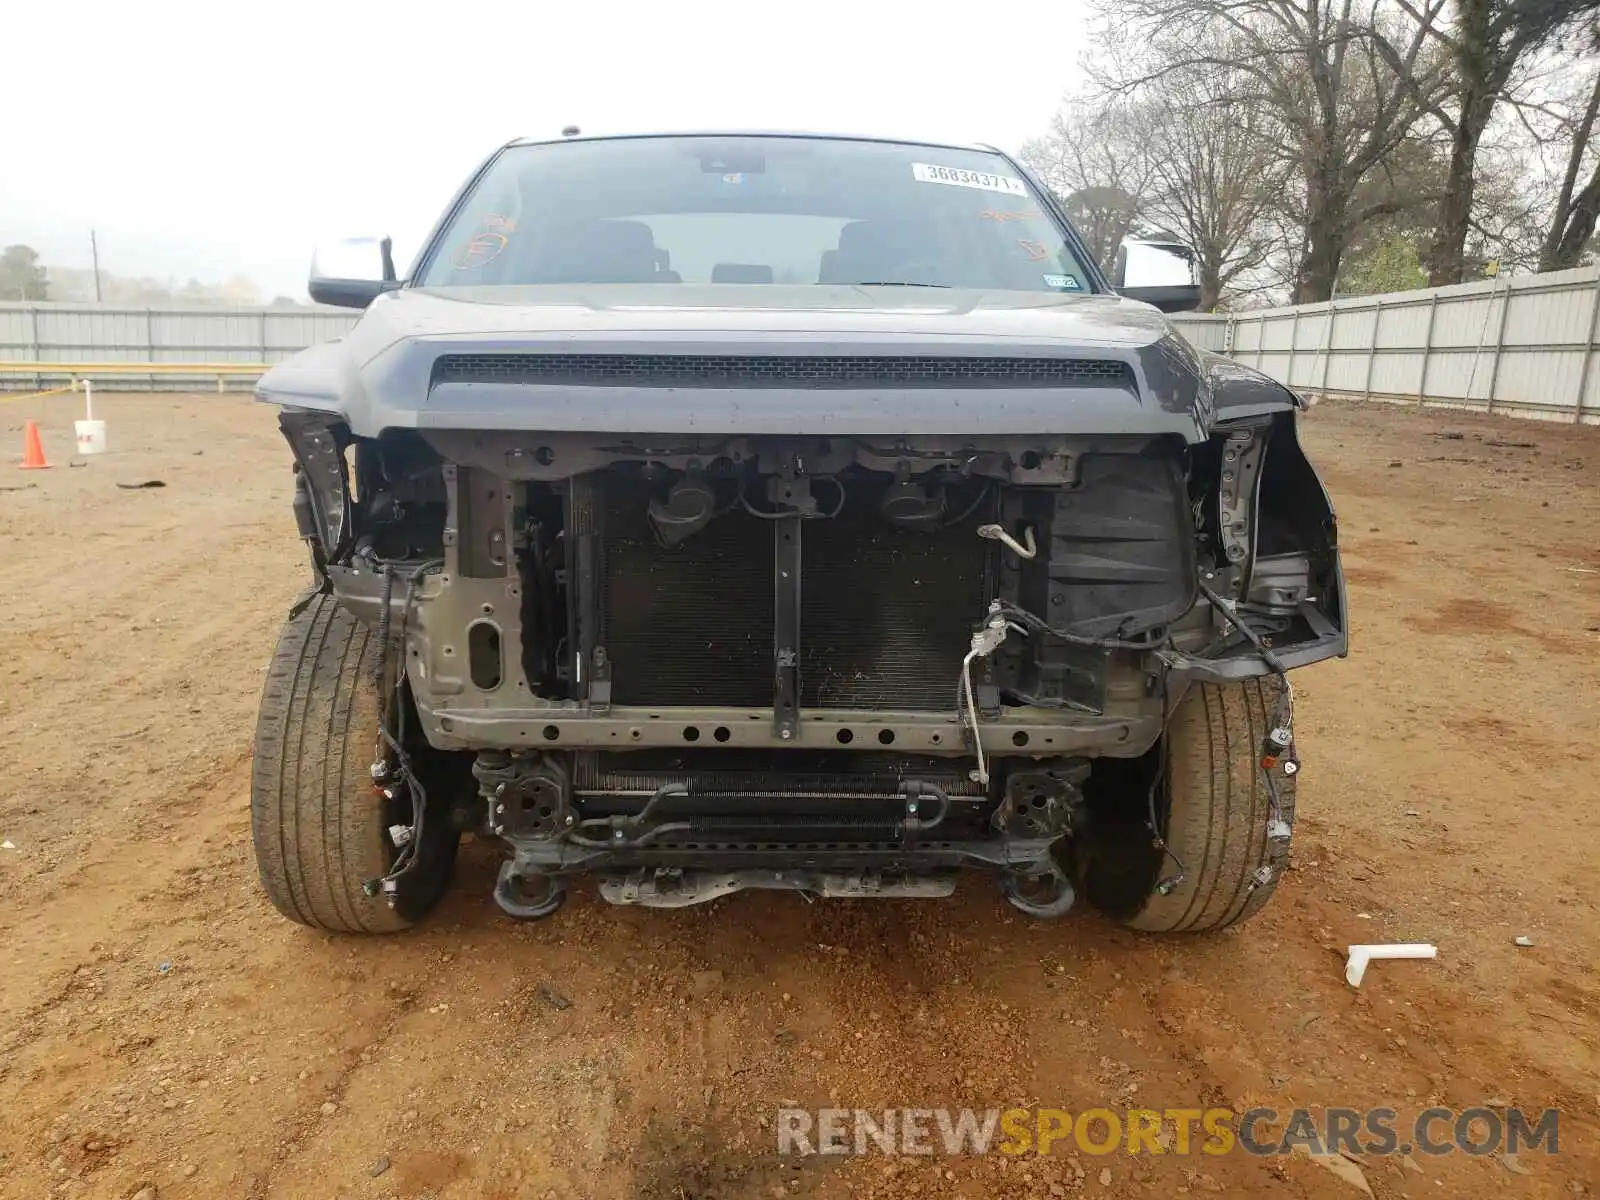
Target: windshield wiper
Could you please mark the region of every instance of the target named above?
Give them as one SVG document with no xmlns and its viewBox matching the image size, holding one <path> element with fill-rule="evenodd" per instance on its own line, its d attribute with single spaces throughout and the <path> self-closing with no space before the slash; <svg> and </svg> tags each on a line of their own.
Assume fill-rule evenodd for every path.
<svg viewBox="0 0 1600 1200">
<path fill-rule="evenodd" d="M 856 281 L 850 286 L 891 286 L 916 287 L 949 288 L 954 285 L 938 283 L 920 283 L 904 281 Z"/>
</svg>

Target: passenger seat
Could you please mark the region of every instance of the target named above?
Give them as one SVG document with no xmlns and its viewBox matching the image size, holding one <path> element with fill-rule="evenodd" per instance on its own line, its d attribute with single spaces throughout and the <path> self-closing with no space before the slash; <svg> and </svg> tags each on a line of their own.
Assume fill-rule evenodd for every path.
<svg viewBox="0 0 1600 1200">
<path fill-rule="evenodd" d="M 942 264 L 944 256 L 930 230 L 918 223 L 898 220 L 859 220 L 845 225 L 841 231 L 837 250 L 823 253 L 820 264 L 819 283 L 844 284 L 875 281 L 912 282 L 902 279 L 903 268 L 912 264 Z"/>
</svg>

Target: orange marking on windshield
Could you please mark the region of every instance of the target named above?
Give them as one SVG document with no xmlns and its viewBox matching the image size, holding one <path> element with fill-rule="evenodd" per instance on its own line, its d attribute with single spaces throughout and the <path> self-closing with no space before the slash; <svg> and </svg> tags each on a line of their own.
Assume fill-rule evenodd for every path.
<svg viewBox="0 0 1600 1200">
<path fill-rule="evenodd" d="M 1046 261 L 1049 257 L 1049 248 L 1042 243 L 1028 239 L 1017 239 L 1017 244 L 1028 256 L 1031 261 L 1039 262 Z"/>
<path fill-rule="evenodd" d="M 990 220 L 1000 223 L 1040 219 L 1043 215 L 1040 210 L 1014 210 L 1010 211 L 991 209 L 986 209 L 978 215 L 981 220 Z"/>
<path fill-rule="evenodd" d="M 505 248 L 509 241 L 505 235 L 496 233 L 480 233 L 465 245 L 457 255 L 454 264 L 455 270 L 468 270 L 484 266 L 498 256 Z"/>
<path fill-rule="evenodd" d="M 515 231 L 515 222 L 510 218 L 500 214 L 487 214 L 482 218 L 480 231 L 471 238 L 456 255 L 453 264 L 456 270 L 472 270 L 486 265 L 501 254 L 509 243 L 509 234 Z"/>
</svg>

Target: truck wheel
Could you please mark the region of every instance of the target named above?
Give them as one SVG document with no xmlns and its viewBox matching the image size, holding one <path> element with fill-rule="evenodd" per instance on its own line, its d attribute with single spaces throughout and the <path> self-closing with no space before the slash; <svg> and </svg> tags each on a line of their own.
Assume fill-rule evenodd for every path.
<svg viewBox="0 0 1600 1200">
<path fill-rule="evenodd" d="M 1155 932 L 1217 930 L 1246 919 L 1265 906 L 1289 857 L 1288 838 L 1268 840 L 1269 795 L 1257 760 L 1285 683 L 1279 676 L 1268 676 L 1226 685 L 1197 684 L 1180 700 L 1167 726 L 1164 753 L 1159 746 L 1141 780 L 1133 770 L 1110 774 L 1119 794 L 1092 796 L 1084 876 L 1085 892 L 1093 905 L 1132 928 Z M 1147 787 L 1164 758 L 1164 777 L 1156 783 L 1156 813 L 1165 842 L 1182 865 L 1183 880 L 1163 895 L 1159 885 L 1179 872 L 1178 862 L 1153 845 L 1148 823 Z M 1283 819 L 1293 823 L 1296 778 L 1279 771 L 1273 773 Z"/>
<path fill-rule="evenodd" d="M 395 801 L 387 801 L 373 786 L 370 770 L 378 745 L 379 691 L 374 678 L 379 656 L 379 639 L 327 594 L 319 594 L 287 621 L 268 669 L 259 709 L 252 778 L 252 833 L 260 878 L 274 906 L 292 920 L 320 929 L 357 933 L 393 932 L 412 925 L 432 908 L 449 882 L 460 837 L 449 823 L 449 796 L 427 786 L 429 805 L 416 865 L 401 878 L 393 908 L 383 896 L 367 897 L 362 885 L 389 872 L 398 852 L 388 830 L 391 824 L 411 825 L 411 801 L 404 793 Z M 427 747 L 409 747 L 415 769 L 426 771 Z M 389 659 L 390 678 L 399 669 L 403 648 L 395 641 Z"/>
</svg>

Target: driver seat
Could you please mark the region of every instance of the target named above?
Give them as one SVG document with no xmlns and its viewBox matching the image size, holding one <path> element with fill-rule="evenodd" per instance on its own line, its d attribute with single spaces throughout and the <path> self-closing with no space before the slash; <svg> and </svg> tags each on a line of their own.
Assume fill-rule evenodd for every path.
<svg viewBox="0 0 1600 1200">
<path fill-rule="evenodd" d="M 915 281 L 899 279 L 904 267 L 913 263 L 941 263 L 943 256 L 928 227 L 918 222 L 899 220 L 861 220 L 850 223 L 841 228 L 837 250 L 823 253 L 819 271 L 819 284 L 845 284 L 875 281 Z"/>
<path fill-rule="evenodd" d="M 538 254 L 530 265 L 530 282 L 543 284 L 677 282 L 682 278 L 675 272 L 660 269 L 662 253 L 655 245 L 651 228 L 643 222 L 623 220 L 591 220 L 563 224 L 551 228 L 542 240 Z"/>
</svg>

